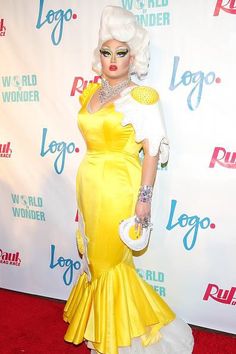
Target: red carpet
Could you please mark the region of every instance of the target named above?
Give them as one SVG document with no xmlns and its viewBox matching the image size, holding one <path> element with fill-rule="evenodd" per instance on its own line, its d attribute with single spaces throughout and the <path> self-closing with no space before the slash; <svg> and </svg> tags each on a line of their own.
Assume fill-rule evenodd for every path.
<svg viewBox="0 0 236 354">
<path fill-rule="evenodd" d="M 2 289 L 0 289 L 0 299 L 1 307 L 0 316 L 1 320 L 0 341 L 0 354 L 17 354 L 21 353 L 32 354 L 71 354 L 75 353 L 80 354 L 90 354 L 84 345 L 76 346 L 64 342 L 63 338 L 67 325 L 63 322 L 62 317 L 64 302 L 15 292 Z M 193 331 L 195 339 L 195 345 L 194 354 L 236 354 L 236 337 L 234 336 L 211 332 L 194 328 Z"/>
</svg>

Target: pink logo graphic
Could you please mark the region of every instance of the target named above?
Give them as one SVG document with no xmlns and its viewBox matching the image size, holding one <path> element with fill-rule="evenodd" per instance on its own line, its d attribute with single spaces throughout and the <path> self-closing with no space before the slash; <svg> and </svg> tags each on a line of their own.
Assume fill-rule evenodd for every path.
<svg viewBox="0 0 236 354">
<path fill-rule="evenodd" d="M 75 77 L 74 80 L 71 91 L 70 96 L 75 96 L 75 94 L 77 91 L 80 95 L 86 87 L 87 87 L 88 83 L 96 83 L 100 80 L 100 76 L 93 76 L 95 77 L 91 80 L 87 80 L 80 76 L 79 77 Z"/>
<path fill-rule="evenodd" d="M 236 169 L 236 152 L 228 152 L 222 147 L 215 147 L 211 160 L 209 166 L 210 168 L 214 168 L 216 163 L 217 163 L 222 166 L 227 168 L 231 168 Z"/>
<path fill-rule="evenodd" d="M 6 27 L 4 25 L 4 19 L 0 19 L 0 37 L 3 36 L 5 36 L 6 31 Z"/>
<path fill-rule="evenodd" d="M 213 17 L 214 16 L 218 16 L 221 10 L 231 14 L 236 14 L 236 0 L 230 0 L 226 1 L 222 0 L 217 0 L 215 9 Z M 223 3 L 224 1 L 224 5 Z"/>
<path fill-rule="evenodd" d="M 0 157 L 5 158 L 10 158 L 12 153 L 12 151 L 10 147 L 10 142 L 4 144 L 0 144 Z"/>
<path fill-rule="evenodd" d="M 10 252 L 6 252 L 1 249 L 0 250 L 0 264 L 4 264 L 11 265 L 20 266 L 21 260 L 19 257 L 19 252 L 14 253 Z"/>
<path fill-rule="evenodd" d="M 79 221 L 79 217 L 78 210 L 76 211 L 75 222 L 78 222 Z"/>
<path fill-rule="evenodd" d="M 215 284 L 208 284 L 206 291 L 203 298 L 204 301 L 208 301 L 210 297 L 211 298 L 216 301 L 225 304 L 232 305 L 236 305 L 236 287 L 232 287 L 232 288 L 228 290 L 224 290 L 220 288 Z"/>
</svg>

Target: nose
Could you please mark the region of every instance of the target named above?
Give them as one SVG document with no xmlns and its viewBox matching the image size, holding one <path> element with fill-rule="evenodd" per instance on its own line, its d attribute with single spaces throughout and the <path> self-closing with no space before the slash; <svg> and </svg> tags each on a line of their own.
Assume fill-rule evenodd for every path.
<svg viewBox="0 0 236 354">
<path fill-rule="evenodd" d="M 111 63 L 116 63 L 116 53 L 112 53 L 111 59 Z"/>
</svg>

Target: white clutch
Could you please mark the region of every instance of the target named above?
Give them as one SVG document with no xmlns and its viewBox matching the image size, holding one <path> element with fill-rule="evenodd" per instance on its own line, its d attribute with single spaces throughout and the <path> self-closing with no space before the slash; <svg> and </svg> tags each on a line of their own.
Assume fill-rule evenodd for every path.
<svg viewBox="0 0 236 354">
<path fill-rule="evenodd" d="M 144 249 L 148 244 L 152 228 L 152 224 L 150 223 L 149 227 L 145 228 L 143 228 L 141 234 L 135 231 L 135 216 L 133 216 L 129 218 L 122 221 L 119 226 L 119 232 L 121 240 L 131 249 L 135 251 L 139 251 Z"/>
</svg>

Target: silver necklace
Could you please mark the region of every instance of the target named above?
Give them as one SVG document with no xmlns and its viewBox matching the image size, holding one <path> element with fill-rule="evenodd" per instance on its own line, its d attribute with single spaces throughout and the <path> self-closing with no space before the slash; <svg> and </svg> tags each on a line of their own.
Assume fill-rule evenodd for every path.
<svg viewBox="0 0 236 354">
<path fill-rule="evenodd" d="M 130 82 L 130 78 L 119 83 L 113 86 L 110 85 L 108 81 L 103 78 L 101 78 L 101 87 L 99 93 L 99 99 L 102 105 L 103 104 L 110 100 L 114 97 L 119 95 L 125 88 L 129 86 Z"/>
</svg>

